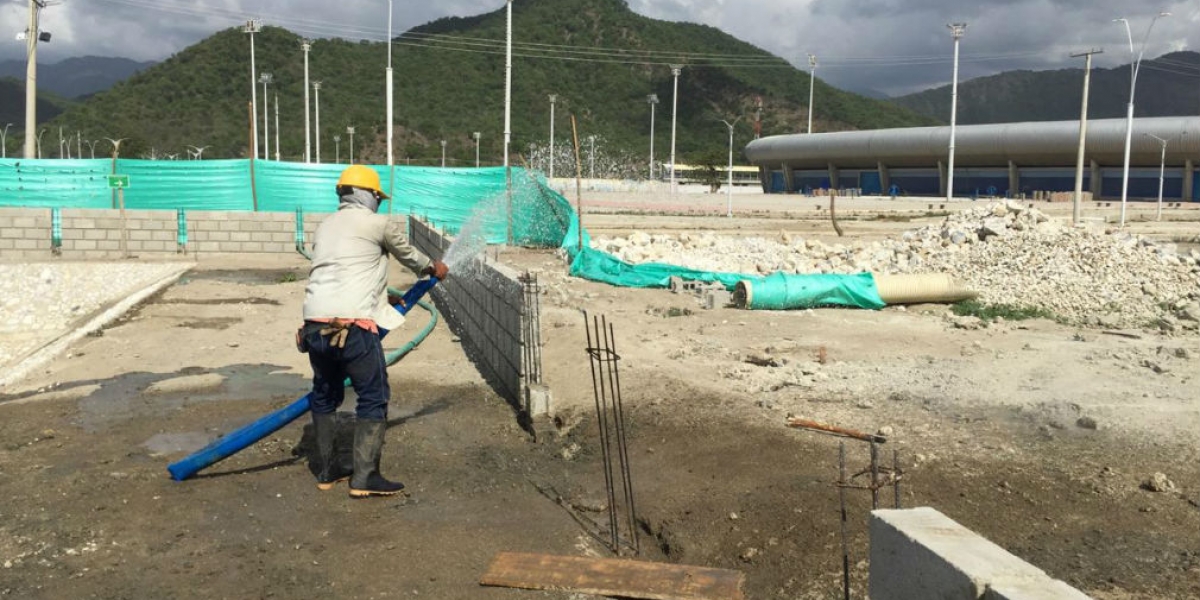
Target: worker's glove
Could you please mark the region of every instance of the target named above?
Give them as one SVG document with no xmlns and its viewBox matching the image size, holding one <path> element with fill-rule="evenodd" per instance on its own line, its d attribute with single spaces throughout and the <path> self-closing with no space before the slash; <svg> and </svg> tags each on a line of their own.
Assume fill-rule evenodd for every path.
<svg viewBox="0 0 1200 600">
<path fill-rule="evenodd" d="M 335 319 L 329 323 L 327 327 L 322 328 L 319 332 L 321 336 L 330 336 L 329 344 L 333 347 L 344 348 L 351 324 L 352 322 Z"/>
<path fill-rule="evenodd" d="M 429 266 L 422 270 L 420 274 L 424 276 L 433 276 L 440 280 L 445 279 L 449 273 L 449 269 L 447 265 L 441 261 L 435 260 Z"/>
<path fill-rule="evenodd" d="M 309 347 L 305 338 L 304 333 L 305 328 L 301 327 L 296 331 L 295 338 L 297 349 L 300 353 L 306 353 L 309 351 Z"/>
<path fill-rule="evenodd" d="M 394 306 L 403 304 L 402 303 L 403 296 L 389 293 L 388 292 L 387 299 L 388 304 Z"/>
</svg>

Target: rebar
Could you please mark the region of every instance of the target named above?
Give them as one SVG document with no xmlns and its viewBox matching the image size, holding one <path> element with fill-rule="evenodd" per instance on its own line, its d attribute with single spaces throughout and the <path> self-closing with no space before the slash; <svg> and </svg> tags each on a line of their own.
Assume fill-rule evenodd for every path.
<svg viewBox="0 0 1200 600">
<path fill-rule="evenodd" d="M 846 488 L 848 484 L 846 480 L 845 447 L 845 442 L 839 442 L 839 488 L 841 533 L 843 584 L 843 600 L 850 600 L 850 577 L 847 532 Z"/>
<path fill-rule="evenodd" d="M 526 387 L 542 383 L 542 365 L 540 327 L 540 284 L 536 274 L 526 272 L 519 280 L 522 285 L 524 303 L 522 307 L 522 338 L 524 364 L 523 375 Z"/>
<path fill-rule="evenodd" d="M 878 451 L 878 446 L 873 440 L 870 445 L 871 493 L 872 491 L 872 510 L 878 509 L 879 505 L 879 474 Z"/>
<path fill-rule="evenodd" d="M 604 317 L 592 317 L 589 323 L 586 311 L 584 316 L 593 385 L 608 506 L 609 528 L 612 551 L 620 556 L 622 546 L 616 487 L 618 478 L 614 471 L 613 445 L 616 445 L 616 461 L 622 493 L 621 497 L 628 528 L 628 545 L 636 554 L 640 554 L 640 543 L 637 528 L 637 521 L 627 442 L 624 408 L 620 390 L 619 362 L 621 358 L 615 349 L 615 330 Z"/>
<path fill-rule="evenodd" d="M 900 482 L 902 474 L 900 470 L 898 454 L 898 450 L 893 450 L 893 456 L 892 477 L 893 483 L 894 505 L 894 509 L 901 509 L 901 495 Z"/>
</svg>

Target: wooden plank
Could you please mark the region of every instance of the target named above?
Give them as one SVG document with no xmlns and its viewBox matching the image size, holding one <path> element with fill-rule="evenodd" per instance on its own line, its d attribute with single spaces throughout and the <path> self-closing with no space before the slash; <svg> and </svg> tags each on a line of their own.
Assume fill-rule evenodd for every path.
<svg viewBox="0 0 1200 600">
<path fill-rule="evenodd" d="M 529 553 L 502 552 L 497 555 L 480 581 L 481 585 L 536 590 L 559 590 L 600 595 L 651 600 L 745 600 L 742 588 L 745 576 L 741 571 L 694 566 L 616 559 L 558 556 Z"/>
</svg>

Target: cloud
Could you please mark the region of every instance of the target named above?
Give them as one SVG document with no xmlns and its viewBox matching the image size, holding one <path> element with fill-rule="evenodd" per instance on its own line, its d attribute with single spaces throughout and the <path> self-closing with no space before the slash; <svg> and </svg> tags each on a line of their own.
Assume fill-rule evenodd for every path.
<svg viewBox="0 0 1200 600">
<path fill-rule="evenodd" d="M 1123 25 L 1111 22 L 1114 17 L 1129 17 L 1136 43 L 1143 35 L 1157 9 L 1120 0 L 627 0 L 632 10 L 652 18 L 710 24 L 807 69 L 807 52 L 819 58 L 818 77 L 843 88 L 903 93 L 949 83 L 952 73 L 952 45 L 946 22 L 962 20 L 970 24 L 961 46 L 961 80 L 1008 70 L 1078 67 L 1070 52 L 1095 47 L 1106 49 L 1096 62 L 1099 68 L 1129 63 L 1128 43 Z M 142 60 L 160 60 L 222 29 L 255 17 L 312 37 L 344 37 L 350 39 L 385 39 L 387 2 L 374 0 L 67 0 L 43 11 L 42 29 L 53 32 L 53 42 L 39 46 L 39 59 L 48 63 L 80 55 L 122 56 Z M 1147 57 L 1200 45 L 1194 24 L 1200 20 L 1200 9 L 1183 0 L 1165 0 L 1160 8 L 1174 14 L 1158 21 L 1146 49 Z M 502 8 L 504 0 L 446 0 L 419 2 L 395 1 L 394 33 L 446 16 L 468 16 Z M 14 29 L 0 49 L 0 59 L 24 58 L 24 46 L 10 37 L 28 20 L 24 1 L 11 0 L 0 4 L 0 20 Z"/>
</svg>

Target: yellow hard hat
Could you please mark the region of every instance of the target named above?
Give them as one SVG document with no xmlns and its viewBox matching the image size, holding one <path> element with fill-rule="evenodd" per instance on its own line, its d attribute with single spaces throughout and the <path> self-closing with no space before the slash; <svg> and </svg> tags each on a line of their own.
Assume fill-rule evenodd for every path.
<svg viewBox="0 0 1200 600">
<path fill-rule="evenodd" d="M 375 170 L 363 165 L 351 165 L 343 171 L 337 183 L 337 186 L 349 186 L 357 188 L 367 189 L 375 192 L 381 197 L 385 199 L 390 198 L 381 188 L 380 176 Z"/>
</svg>

